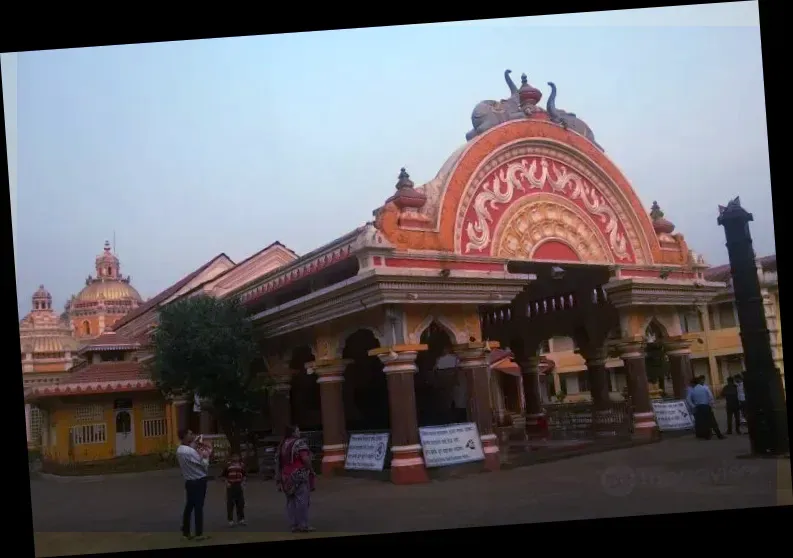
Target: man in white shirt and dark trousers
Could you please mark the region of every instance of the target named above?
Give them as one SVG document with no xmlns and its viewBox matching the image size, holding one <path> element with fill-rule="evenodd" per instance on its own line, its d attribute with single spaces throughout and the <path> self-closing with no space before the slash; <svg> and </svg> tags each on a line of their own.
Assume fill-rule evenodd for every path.
<svg viewBox="0 0 793 558">
<path fill-rule="evenodd" d="M 178 434 L 182 444 L 177 448 L 176 456 L 185 482 L 186 500 L 183 516 L 182 527 L 182 533 L 185 539 L 191 539 L 191 516 L 195 515 L 195 540 L 203 540 L 207 538 L 203 533 L 203 511 L 207 487 L 207 479 L 210 451 L 202 447 L 196 448 L 194 443 L 196 439 L 191 430 L 181 430 Z"/>
<path fill-rule="evenodd" d="M 710 439 L 713 431 L 719 439 L 724 439 L 724 435 L 720 431 L 712 406 L 714 402 L 714 398 L 711 391 L 705 383 L 705 377 L 700 375 L 697 379 L 697 384 L 688 392 L 688 402 L 690 407 L 694 409 L 695 427 L 696 436 L 701 439 Z"/>
</svg>

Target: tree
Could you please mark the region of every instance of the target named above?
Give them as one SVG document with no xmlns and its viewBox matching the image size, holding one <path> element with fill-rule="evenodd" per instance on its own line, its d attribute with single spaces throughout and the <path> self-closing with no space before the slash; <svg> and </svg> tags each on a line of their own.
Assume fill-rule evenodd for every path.
<svg viewBox="0 0 793 558">
<path fill-rule="evenodd" d="M 253 337 L 252 327 L 246 317 L 244 308 L 236 298 L 220 299 L 205 295 L 178 300 L 165 306 L 159 311 L 159 323 L 153 334 L 154 358 L 152 362 L 152 376 L 165 396 L 199 396 L 203 407 L 214 416 L 228 440 L 231 452 L 239 452 L 242 434 L 249 427 L 252 416 L 264 407 L 270 386 L 265 376 L 259 374 L 253 365 L 259 354 L 258 346 Z"/>
</svg>

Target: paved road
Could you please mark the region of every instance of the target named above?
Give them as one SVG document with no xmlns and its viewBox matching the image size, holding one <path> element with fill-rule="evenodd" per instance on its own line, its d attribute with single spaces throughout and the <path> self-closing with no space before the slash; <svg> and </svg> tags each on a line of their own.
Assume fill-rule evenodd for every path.
<svg viewBox="0 0 793 558">
<path fill-rule="evenodd" d="M 320 479 L 312 503 L 312 522 L 321 532 L 368 533 L 461 527 L 766 506 L 792 503 L 789 460 L 736 459 L 749 450 L 746 435 L 702 442 L 691 437 L 667 440 L 658 444 L 579 457 L 491 474 L 482 474 L 412 486 L 394 486 L 388 483 L 350 478 Z M 144 474 L 111 476 L 101 479 L 35 480 L 31 482 L 34 528 L 37 532 L 175 532 L 183 503 L 183 486 L 176 470 Z M 266 533 L 285 529 L 282 495 L 276 492 L 272 482 L 250 481 L 246 494 L 249 529 Z M 211 532 L 225 530 L 224 486 L 214 481 L 208 491 L 206 529 Z"/>
</svg>

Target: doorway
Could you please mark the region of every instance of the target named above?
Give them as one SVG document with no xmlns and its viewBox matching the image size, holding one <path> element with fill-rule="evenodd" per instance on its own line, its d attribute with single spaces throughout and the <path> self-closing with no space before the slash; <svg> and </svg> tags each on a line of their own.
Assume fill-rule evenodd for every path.
<svg viewBox="0 0 793 558">
<path fill-rule="evenodd" d="M 121 456 L 133 454 L 135 450 L 135 446 L 134 429 L 132 419 L 132 411 L 129 409 L 117 409 L 115 412 L 115 456 Z"/>
</svg>

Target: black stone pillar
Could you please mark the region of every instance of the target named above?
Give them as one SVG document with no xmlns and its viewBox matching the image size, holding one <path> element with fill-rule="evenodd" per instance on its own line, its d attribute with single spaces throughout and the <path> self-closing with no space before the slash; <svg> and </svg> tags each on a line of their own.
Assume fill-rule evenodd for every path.
<svg viewBox="0 0 793 558">
<path fill-rule="evenodd" d="M 786 409 L 778 371 L 775 367 L 756 264 L 749 224 L 753 219 L 753 215 L 741 207 L 740 199 L 736 197 L 725 207 L 719 206 L 718 224 L 724 227 L 731 271 L 734 295 L 737 311 L 746 370 L 744 379 L 749 433 L 753 454 L 781 454 L 789 451 Z"/>
</svg>

